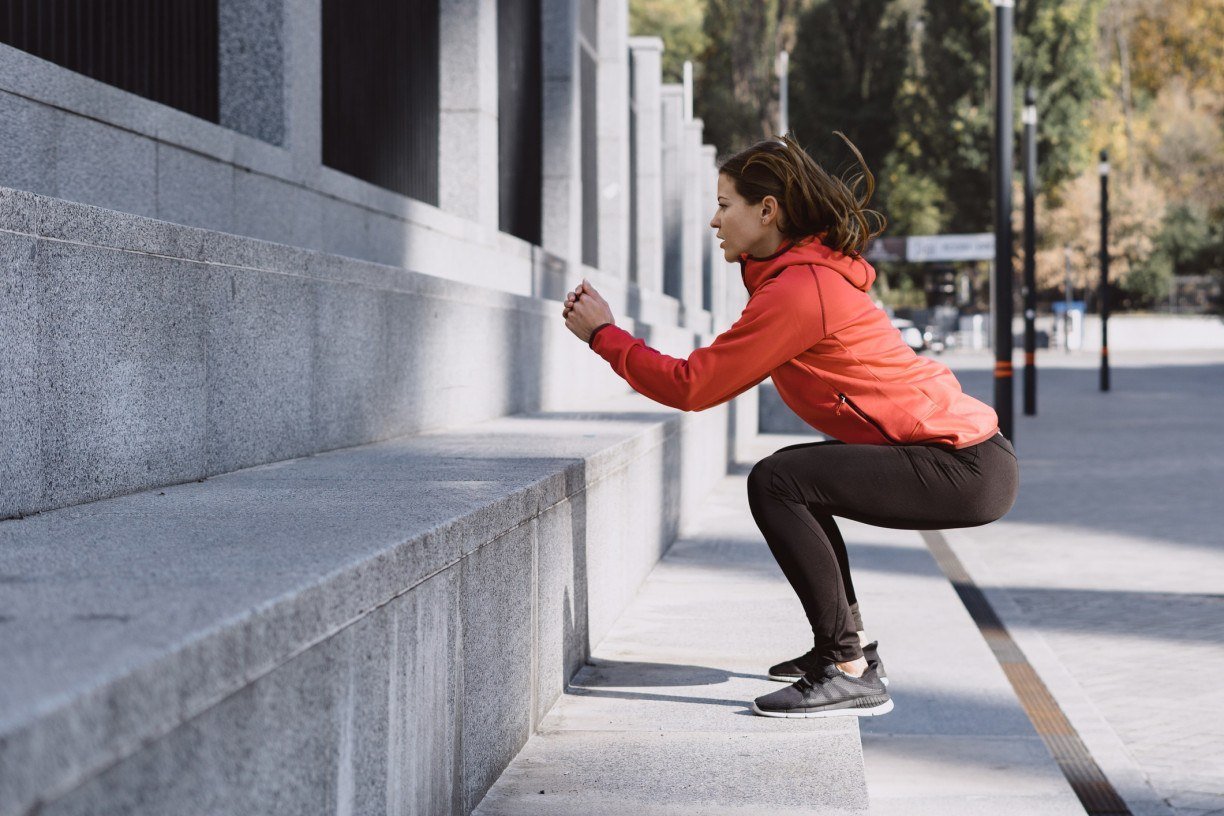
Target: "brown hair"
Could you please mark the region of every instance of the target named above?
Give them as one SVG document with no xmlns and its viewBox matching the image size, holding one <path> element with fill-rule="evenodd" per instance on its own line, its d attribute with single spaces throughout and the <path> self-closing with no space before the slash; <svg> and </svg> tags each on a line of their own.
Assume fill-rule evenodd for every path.
<svg viewBox="0 0 1224 816">
<path fill-rule="evenodd" d="M 780 204 L 779 228 L 783 235 L 793 240 L 817 234 L 824 244 L 844 254 L 860 256 L 870 239 L 884 231 L 887 221 L 881 213 L 866 207 L 875 188 L 874 178 L 859 151 L 842 132 L 834 131 L 853 151 L 862 170 L 848 182 L 825 171 L 788 135 L 759 142 L 723 161 L 718 170 L 732 179 L 737 193 L 751 204 L 756 204 L 768 195 L 774 196 Z M 878 218 L 878 229 L 871 229 L 868 216 Z M 861 197 L 855 190 L 863 181 L 867 186 Z"/>
</svg>

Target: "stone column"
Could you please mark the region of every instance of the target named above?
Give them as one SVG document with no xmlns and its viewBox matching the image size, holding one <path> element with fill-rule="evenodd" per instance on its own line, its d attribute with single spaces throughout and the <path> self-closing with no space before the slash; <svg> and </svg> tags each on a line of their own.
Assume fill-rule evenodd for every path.
<svg viewBox="0 0 1224 816">
<path fill-rule="evenodd" d="M 703 280 L 703 247 L 708 216 L 704 216 L 705 171 L 702 151 L 703 121 L 698 117 L 684 122 L 683 158 L 685 170 L 683 206 L 683 281 L 682 296 L 685 318 L 685 325 L 697 331 L 709 332 L 710 324 L 709 314 L 704 305 Z"/>
<path fill-rule="evenodd" d="M 663 292 L 683 302 L 683 256 L 684 252 L 683 225 L 685 170 L 683 103 L 683 89 L 680 84 L 670 83 L 661 85 L 662 198 L 663 257 L 664 261 Z"/>
<path fill-rule="evenodd" d="M 319 174 L 322 164 L 322 0 L 284 0 L 282 29 L 284 108 L 285 129 L 283 146 L 290 152 L 295 175 L 300 179 L 313 179 Z"/>
<path fill-rule="evenodd" d="M 599 26 L 598 44 L 599 60 L 598 74 L 597 145 L 599 211 L 598 216 L 598 266 L 604 274 L 628 281 L 629 249 L 629 100 L 628 3 L 606 0 L 598 4 Z"/>
<path fill-rule="evenodd" d="M 738 274 L 731 276 L 731 267 L 725 262 L 717 232 L 708 225 L 717 207 L 717 181 L 716 146 L 706 144 L 701 147 L 701 166 L 704 179 L 702 226 L 705 237 L 703 244 L 705 248 L 704 280 L 715 332 L 725 330 L 733 321 L 728 320 L 727 306 L 728 280 L 739 286 Z M 733 265 L 737 271 L 739 265 Z"/>
<path fill-rule="evenodd" d="M 663 275 L 663 209 L 661 102 L 661 57 L 664 42 L 658 37 L 631 37 L 629 41 L 631 64 L 632 173 L 631 276 L 641 290 L 660 293 L 664 292 Z"/>
<path fill-rule="evenodd" d="M 580 93 L 578 77 L 577 4 L 571 0 L 541 0 L 542 45 L 543 49 L 542 130 L 542 249 L 576 265 L 581 263 L 582 237 L 582 212 L 580 118 Z"/>
<path fill-rule="evenodd" d="M 489 239 L 493 239 L 499 227 L 497 0 L 439 0 L 439 124 L 438 171 L 440 208 L 478 223 Z"/>
<path fill-rule="evenodd" d="M 320 0 L 301 2 L 294 0 L 219 0 L 217 11 L 218 23 L 218 59 L 219 125 L 276 145 L 286 146 L 287 115 L 286 94 L 291 88 L 298 94 L 296 112 L 303 117 L 295 134 L 301 146 L 302 127 L 310 123 L 309 99 L 310 77 L 321 78 Z M 298 70 L 308 68 L 306 81 L 291 80 L 285 54 L 294 57 Z M 316 59 L 310 66 L 305 62 L 312 50 Z M 318 139 L 321 162 L 321 134 Z M 294 38 L 287 44 L 286 35 Z"/>
</svg>

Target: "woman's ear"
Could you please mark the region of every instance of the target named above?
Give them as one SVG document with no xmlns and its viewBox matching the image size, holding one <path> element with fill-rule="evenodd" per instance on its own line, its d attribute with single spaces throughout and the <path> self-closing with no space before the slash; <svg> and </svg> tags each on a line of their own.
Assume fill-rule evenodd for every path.
<svg viewBox="0 0 1224 816">
<path fill-rule="evenodd" d="M 777 199 L 773 195 L 768 195 L 763 198 L 761 203 L 762 211 L 762 224 L 765 224 L 773 218 L 776 222 L 777 226 L 781 228 L 781 222 L 780 211 Z"/>
</svg>

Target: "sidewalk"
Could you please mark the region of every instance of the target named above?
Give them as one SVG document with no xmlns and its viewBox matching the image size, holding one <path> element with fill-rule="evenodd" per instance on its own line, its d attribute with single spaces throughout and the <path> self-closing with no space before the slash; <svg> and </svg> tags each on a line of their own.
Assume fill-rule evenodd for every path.
<svg viewBox="0 0 1224 816">
<path fill-rule="evenodd" d="M 1006 518 L 985 527 L 946 531 L 947 540 L 1043 680 L 1101 768 L 1136 816 L 1201 816 L 1224 813 L 1224 547 L 1224 441 L 1219 425 L 1224 413 L 1224 351 L 1112 354 L 1110 392 L 1098 391 L 1099 356 L 1041 351 L 1038 358 L 1038 415 L 1023 415 L 1023 366 L 1017 363 L 1015 445 L 1021 464 L 1021 490 L 1016 504 Z M 991 401 L 993 357 L 983 353 L 944 358 L 970 393 Z"/>
<path fill-rule="evenodd" d="M 686 531 L 652 572 L 636 597 L 532 737 L 474 812 L 483 816 L 567 814 L 657 816 L 867 813 L 879 816 L 1084 814 L 1082 807 L 1027 718 L 986 642 L 916 532 L 884 529 L 843 521 L 868 636 L 878 638 L 896 708 L 882 717 L 781 720 L 751 714 L 752 698 L 783 687 L 765 676 L 768 665 L 807 650 L 811 635 L 800 605 L 750 518 L 744 488 L 750 461 L 726 478 L 705 502 L 701 527 Z M 786 445 L 812 437 L 760 436 L 752 462 Z"/>
</svg>

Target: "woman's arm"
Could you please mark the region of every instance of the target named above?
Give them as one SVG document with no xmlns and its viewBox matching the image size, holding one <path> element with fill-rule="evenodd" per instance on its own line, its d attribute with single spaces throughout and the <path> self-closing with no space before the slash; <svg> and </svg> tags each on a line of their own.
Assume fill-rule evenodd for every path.
<svg viewBox="0 0 1224 816">
<path fill-rule="evenodd" d="M 816 276 L 801 268 L 767 281 L 753 294 L 739 319 L 709 346 L 694 351 L 686 360 L 664 355 L 615 325 L 606 326 L 595 335 L 590 345 L 638 392 L 663 404 L 683 410 L 703 410 L 725 402 L 762 381 L 774 369 L 817 343 L 826 335 Z M 581 308 L 585 292 L 573 308 Z"/>
</svg>

